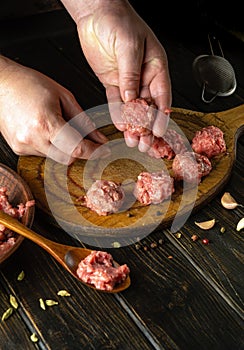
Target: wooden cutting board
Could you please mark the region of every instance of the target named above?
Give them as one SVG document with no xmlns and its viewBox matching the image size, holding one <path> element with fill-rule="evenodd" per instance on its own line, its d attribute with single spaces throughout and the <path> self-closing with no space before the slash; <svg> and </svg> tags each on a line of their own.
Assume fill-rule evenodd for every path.
<svg viewBox="0 0 244 350">
<path fill-rule="evenodd" d="M 112 152 L 112 157 L 93 161 L 78 160 L 69 167 L 64 166 L 48 159 L 32 156 L 20 157 L 18 163 L 18 172 L 28 184 L 36 200 L 36 205 L 51 217 L 55 219 L 54 222 L 75 236 L 84 241 L 84 236 L 95 237 L 101 236 L 110 237 L 116 242 L 119 238 L 129 237 L 133 239 L 144 236 L 153 231 L 157 226 L 163 227 L 170 226 L 173 233 L 182 226 L 192 211 L 194 212 L 206 204 L 221 191 L 229 179 L 235 159 L 237 137 L 244 131 L 244 104 L 232 109 L 215 113 L 203 113 L 184 109 L 174 108 L 171 116 L 172 122 L 177 124 L 190 143 L 195 132 L 208 125 L 214 125 L 223 130 L 228 152 L 212 159 L 213 168 L 210 174 L 203 179 L 197 188 L 190 188 L 183 184 L 176 184 L 175 191 L 170 199 L 158 205 L 143 206 L 133 198 L 132 191 L 134 182 L 141 171 L 157 171 L 166 166 L 170 174 L 172 161 L 156 160 L 134 149 L 126 147 L 122 134 L 111 124 L 99 127 L 108 137 Z M 83 195 L 93 181 L 100 178 L 117 181 L 123 184 L 128 200 L 121 212 L 105 216 L 101 216 L 82 206 L 79 197 Z M 95 119 L 100 120 L 106 112 L 96 112 Z"/>
</svg>

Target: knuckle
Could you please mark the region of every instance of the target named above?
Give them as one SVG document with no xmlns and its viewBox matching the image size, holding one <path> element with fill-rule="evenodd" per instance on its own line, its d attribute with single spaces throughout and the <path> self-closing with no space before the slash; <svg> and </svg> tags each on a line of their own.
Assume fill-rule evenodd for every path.
<svg viewBox="0 0 244 350">
<path fill-rule="evenodd" d="M 17 131 L 16 136 L 16 140 L 14 142 L 17 148 L 18 147 L 22 144 L 23 145 L 29 144 L 30 142 L 30 131 L 28 129 L 25 129 Z"/>
<path fill-rule="evenodd" d="M 82 143 L 73 150 L 72 155 L 73 158 L 78 158 L 87 159 L 88 155 L 88 154 L 85 144 Z"/>
</svg>

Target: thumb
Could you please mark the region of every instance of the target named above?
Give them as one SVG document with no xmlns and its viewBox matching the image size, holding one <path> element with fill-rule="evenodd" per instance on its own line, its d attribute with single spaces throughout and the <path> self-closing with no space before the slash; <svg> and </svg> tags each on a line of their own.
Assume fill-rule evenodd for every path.
<svg viewBox="0 0 244 350">
<path fill-rule="evenodd" d="M 139 93 L 140 82 L 142 62 L 143 58 L 141 53 L 144 50 L 137 50 L 129 48 L 123 48 L 123 53 L 119 54 L 118 55 L 119 84 L 120 92 L 123 102 L 127 102 L 138 97 Z"/>
</svg>

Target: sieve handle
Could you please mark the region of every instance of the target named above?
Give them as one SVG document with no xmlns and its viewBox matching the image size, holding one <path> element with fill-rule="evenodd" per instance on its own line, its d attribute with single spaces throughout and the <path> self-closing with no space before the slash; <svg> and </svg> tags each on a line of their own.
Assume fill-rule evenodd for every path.
<svg viewBox="0 0 244 350">
<path fill-rule="evenodd" d="M 210 103 L 218 96 L 218 92 L 215 93 L 215 95 L 213 95 L 211 99 L 207 99 L 205 96 L 206 89 L 206 85 L 204 82 L 202 89 L 202 93 L 201 97 L 204 102 L 206 103 Z"/>
</svg>

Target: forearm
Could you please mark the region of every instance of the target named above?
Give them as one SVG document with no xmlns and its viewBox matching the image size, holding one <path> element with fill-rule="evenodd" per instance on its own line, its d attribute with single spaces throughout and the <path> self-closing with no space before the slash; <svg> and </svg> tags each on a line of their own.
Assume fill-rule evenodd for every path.
<svg viewBox="0 0 244 350">
<path fill-rule="evenodd" d="M 61 0 L 61 1 L 66 9 L 69 13 L 75 22 L 77 24 L 82 17 L 88 16 L 93 13 L 98 9 L 101 7 L 111 7 L 111 6 L 115 7 L 121 4 L 122 3 L 128 3 L 128 1 L 124 0 Z"/>
</svg>

